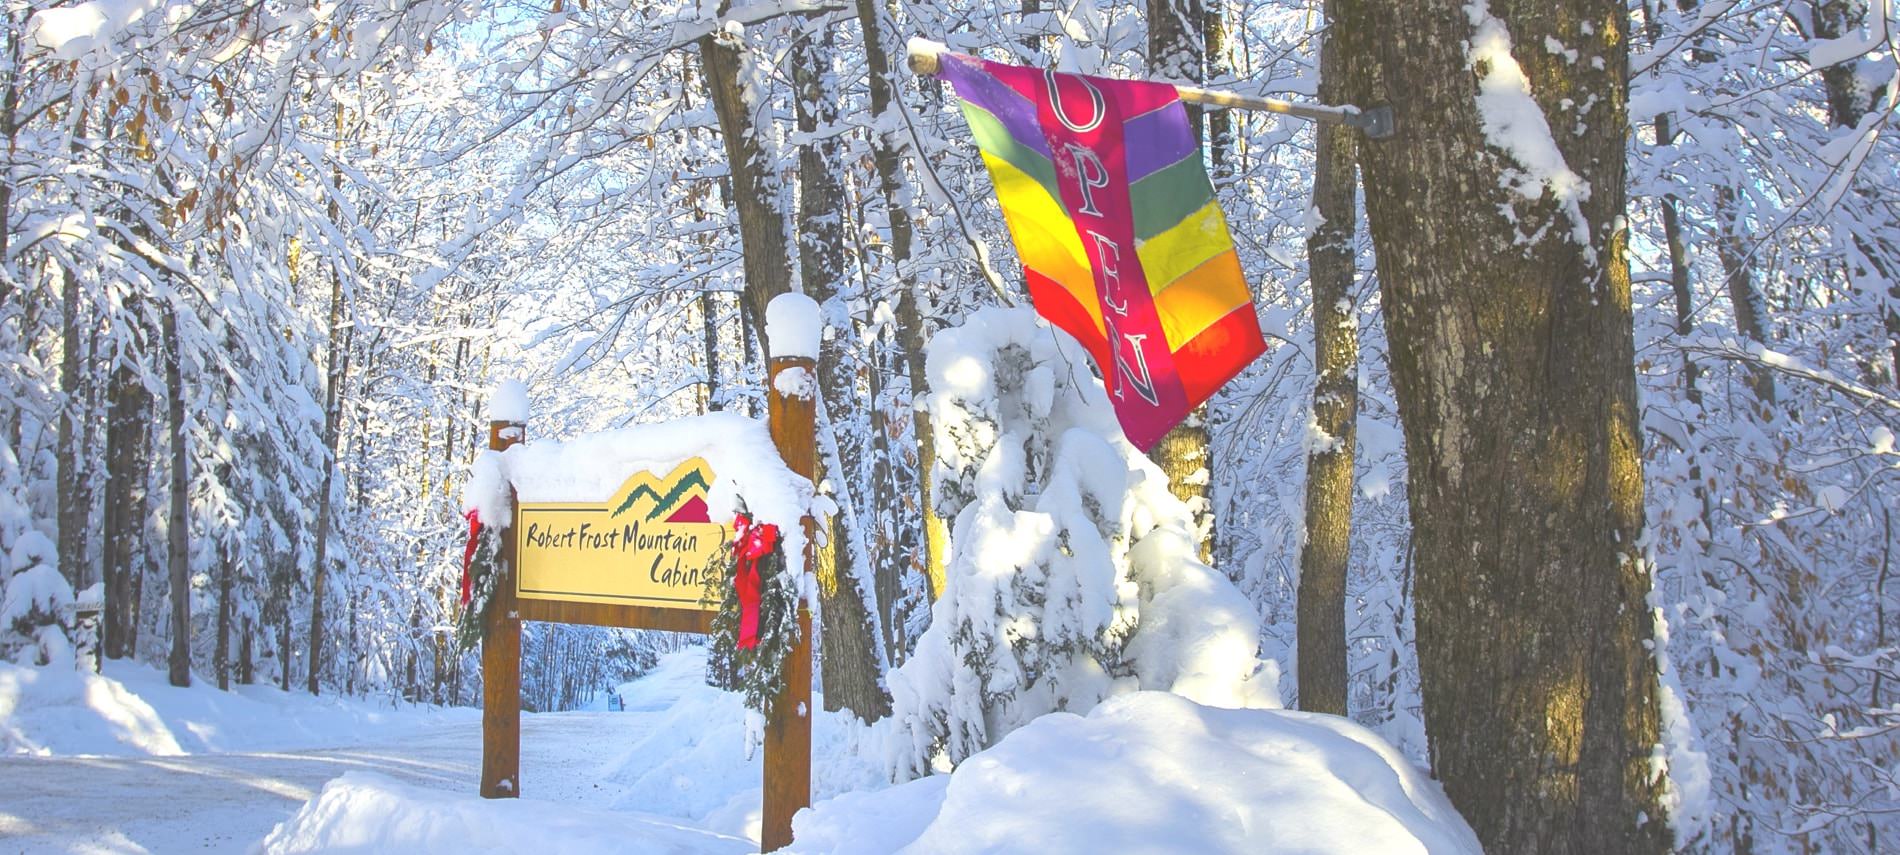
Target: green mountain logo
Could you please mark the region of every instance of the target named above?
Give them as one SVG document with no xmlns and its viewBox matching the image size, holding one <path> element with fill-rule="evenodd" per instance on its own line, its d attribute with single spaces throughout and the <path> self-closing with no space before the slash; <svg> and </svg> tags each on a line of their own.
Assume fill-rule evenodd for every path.
<svg viewBox="0 0 1900 855">
<path fill-rule="evenodd" d="M 632 511 L 645 500 L 651 503 L 643 515 L 646 521 L 668 520 L 677 511 L 686 511 L 685 506 L 697 504 L 693 514 L 677 514 L 679 522 L 702 522 L 705 515 L 704 494 L 710 490 L 710 469 L 701 458 L 694 458 L 680 465 L 665 479 L 656 478 L 651 472 L 636 473 L 622 488 L 624 495 L 612 510 L 610 517 L 619 517 Z"/>
</svg>

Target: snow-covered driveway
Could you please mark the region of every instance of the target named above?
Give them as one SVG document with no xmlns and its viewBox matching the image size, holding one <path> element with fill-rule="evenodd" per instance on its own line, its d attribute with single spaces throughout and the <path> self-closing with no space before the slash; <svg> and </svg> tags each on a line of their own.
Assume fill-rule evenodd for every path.
<svg viewBox="0 0 1900 855">
<path fill-rule="evenodd" d="M 461 720 L 421 729 L 407 727 L 364 745 L 310 750 L 139 757 L 110 756 L 44 757 L 0 756 L 0 852 L 246 852 L 332 779 L 351 771 L 371 771 L 410 784 L 462 794 L 477 790 L 480 755 L 480 720 Z M 650 727 L 652 713 L 570 713 L 523 716 L 523 784 L 526 797 L 605 807 L 624 789 L 596 774 L 611 746 L 626 745 Z"/>
</svg>

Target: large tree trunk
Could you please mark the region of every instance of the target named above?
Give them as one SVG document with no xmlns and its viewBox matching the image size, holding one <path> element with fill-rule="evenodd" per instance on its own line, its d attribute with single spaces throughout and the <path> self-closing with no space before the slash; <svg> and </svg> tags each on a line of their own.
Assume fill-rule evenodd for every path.
<svg viewBox="0 0 1900 855">
<path fill-rule="evenodd" d="M 781 203 L 778 181 L 757 127 L 761 120 L 769 121 L 769 113 L 747 100 L 745 80 L 750 76 L 753 61 L 744 44 L 731 38 L 722 30 L 701 38 L 699 45 L 707 86 L 713 103 L 729 165 L 731 184 L 728 197 L 737 210 L 743 254 L 745 284 L 741 299 L 741 313 L 748 335 L 764 338 L 765 307 L 773 297 L 791 290 L 791 274 L 786 248 L 786 222 Z M 731 0 L 721 0 L 720 11 L 722 15 L 731 7 Z"/>
<path fill-rule="evenodd" d="M 136 364 L 144 350 L 145 332 L 139 321 L 141 300 L 135 295 L 127 299 L 121 315 L 132 321 L 128 330 L 121 335 L 109 380 L 104 509 L 105 548 L 104 571 L 105 586 L 104 651 L 109 658 L 127 658 L 136 655 L 136 637 L 139 614 L 139 580 L 145 565 L 144 539 L 148 507 L 147 480 L 149 469 L 151 398 L 140 377 Z"/>
<path fill-rule="evenodd" d="M 1820 69 L 1820 73 L 1827 93 L 1827 105 L 1830 127 L 1856 127 L 1862 117 L 1885 97 L 1885 85 L 1869 86 L 1862 81 L 1859 57 Z M 1832 40 L 1855 34 L 1868 24 L 1869 0 L 1817 0 L 1810 7 L 1814 39 Z"/>
<path fill-rule="evenodd" d="M 1300 709 L 1345 716 L 1348 711 L 1348 657 L 1345 610 L 1355 472 L 1358 346 L 1356 311 L 1351 291 L 1355 270 L 1355 133 L 1339 126 L 1323 125 L 1317 131 L 1313 205 L 1316 223 L 1307 239 L 1316 361 L 1313 400 L 1314 437 L 1308 454 L 1305 505 L 1305 541 L 1301 553 L 1297 612 L 1298 697 Z M 1329 41 L 1322 48 L 1320 101 L 1341 103 L 1343 59 Z"/>
<path fill-rule="evenodd" d="M 1628 10 L 1617 0 L 1493 0 L 1488 6 L 1453 0 L 1409 4 L 1339 0 L 1332 46 L 1345 53 L 1353 102 L 1394 105 L 1398 135 L 1361 146 L 1360 160 L 1391 345 L 1390 360 L 1409 456 L 1409 492 L 1417 545 L 1418 643 L 1424 711 L 1435 771 L 1489 852 L 1662 853 L 1670 838 L 1650 755 L 1659 738 L 1648 573 L 1643 558 L 1643 487 L 1624 220 Z M 1514 134 L 1482 124 L 1479 80 L 1488 74 L 1487 106 L 1519 110 Z M 1548 38 L 1578 52 L 1575 63 L 1544 49 Z M 1521 66 L 1529 94 L 1517 90 L 1513 66 Z M 1508 29 L 1512 56 L 1495 52 Z"/>
<path fill-rule="evenodd" d="M 189 541 L 189 522 L 186 490 L 188 482 L 184 395 L 181 367 L 181 342 L 177 328 L 176 307 L 167 305 L 161 319 L 165 350 L 165 371 L 168 396 L 169 476 L 169 501 L 167 529 L 171 641 L 169 656 L 169 681 L 172 686 L 186 687 L 190 686 L 191 648 Z"/>
<path fill-rule="evenodd" d="M 1191 508 L 1197 528 L 1201 560 L 1212 562 L 1216 535 L 1212 492 L 1212 460 L 1209 451 L 1208 408 L 1203 406 L 1161 438 L 1148 454 L 1167 476 L 1170 490 Z M 1151 74 L 1158 79 L 1181 83 L 1198 84 L 1204 80 L 1205 16 L 1201 0 L 1147 0 L 1148 56 Z M 1191 106 L 1188 111 L 1197 141 L 1201 137 L 1202 117 L 1200 109 Z"/>
<path fill-rule="evenodd" d="M 843 231 L 843 184 L 837 140 L 838 96 L 833 84 L 833 51 L 829 31 L 816 31 L 795 40 L 791 58 L 798 128 L 805 141 L 799 154 L 799 242 L 801 283 L 806 294 L 819 302 L 835 334 L 821 342 L 817 368 L 829 441 L 821 440 L 824 475 L 836 489 L 840 508 L 831 518 L 829 536 L 817 556 L 823 662 L 821 673 L 827 711 L 851 710 L 868 723 L 889 714 L 889 699 L 884 688 L 873 615 L 864 595 L 865 564 L 859 539 L 859 465 L 867 442 L 858 426 L 862 404 L 856 388 L 856 364 L 847 351 L 855 343 L 848 305 L 839 292 L 844 276 Z"/>
</svg>

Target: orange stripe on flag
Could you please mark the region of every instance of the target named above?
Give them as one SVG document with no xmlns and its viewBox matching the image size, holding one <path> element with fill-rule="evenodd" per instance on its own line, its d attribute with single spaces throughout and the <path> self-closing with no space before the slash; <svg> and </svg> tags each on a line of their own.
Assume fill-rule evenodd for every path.
<svg viewBox="0 0 1900 855">
<path fill-rule="evenodd" d="M 1208 260 L 1173 282 L 1155 296 L 1157 311 L 1170 348 L 1176 350 L 1239 307 L 1250 305 L 1251 297 L 1236 252 L 1229 250 Z"/>
<path fill-rule="evenodd" d="M 1211 396 L 1228 380 L 1266 349 L 1253 307 L 1249 304 L 1235 310 L 1208 327 L 1175 353 L 1176 363 L 1190 407 L 1197 406 Z"/>
</svg>

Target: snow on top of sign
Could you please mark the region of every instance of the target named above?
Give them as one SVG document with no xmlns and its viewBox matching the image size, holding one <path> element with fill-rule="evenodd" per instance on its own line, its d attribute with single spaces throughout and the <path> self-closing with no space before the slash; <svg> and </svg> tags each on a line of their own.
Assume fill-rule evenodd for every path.
<svg viewBox="0 0 1900 855">
<path fill-rule="evenodd" d="M 490 421 L 524 423 L 529 419 L 530 407 L 527 386 L 517 379 L 509 378 L 499 381 L 490 399 L 489 406 Z"/>
<path fill-rule="evenodd" d="M 464 492 L 464 509 L 475 508 L 484 524 L 506 527 L 511 517 L 507 488 L 512 486 L 521 502 L 605 502 L 635 473 L 645 471 L 664 476 L 692 457 L 704 457 L 715 475 L 706 499 L 713 521 L 724 523 L 738 510 L 741 497 L 753 517 L 779 525 L 786 537 L 788 555 L 803 547 L 802 527 L 797 524 L 811 505 L 813 485 L 785 466 L 764 422 L 734 413 L 716 413 L 578 436 L 567 440 L 536 439 L 501 452 L 489 452 L 479 456 Z"/>
<path fill-rule="evenodd" d="M 766 313 L 767 339 L 773 357 L 798 357 L 817 358 L 822 328 L 821 314 L 817 303 L 805 295 L 788 293 L 775 297 L 768 305 Z"/>
</svg>

